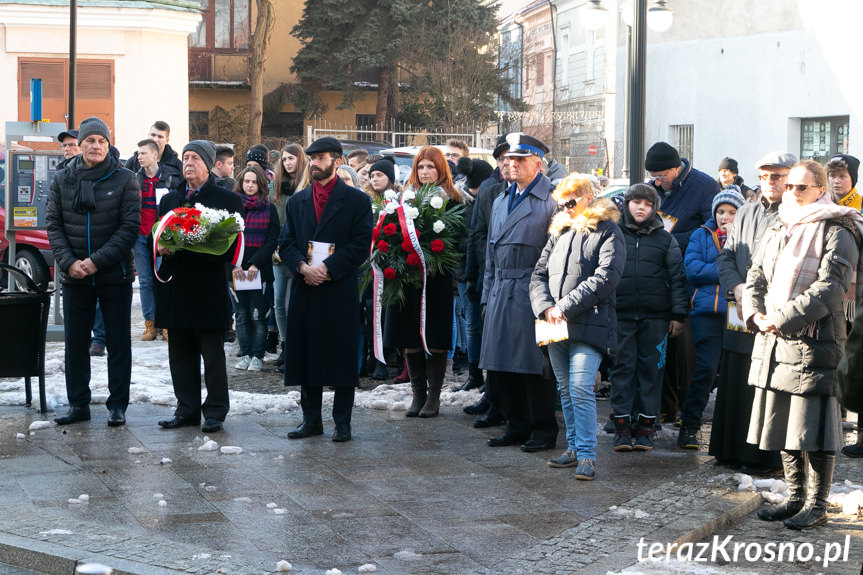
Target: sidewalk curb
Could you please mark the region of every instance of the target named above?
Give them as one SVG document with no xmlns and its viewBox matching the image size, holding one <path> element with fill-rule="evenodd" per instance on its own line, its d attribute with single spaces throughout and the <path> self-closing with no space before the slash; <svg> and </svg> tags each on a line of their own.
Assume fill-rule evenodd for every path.
<svg viewBox="0 0 863 575">
<path fill-rule="evenodd" d="M 761 506 L 763 499 L 759 492 L 740 492 L 727 495 L 726 497 L 741 500 L 739 504 L 726 512 L 677 538 L 672 543 L 678 546 L 684 543 L 693 543 L 701 541 L 721 530 L 726 529 L 746 515 L 753 512 Z"/>
<path fill-rule="evenodd" d="M 48 575 L 69 575 L 74 573 L 77 566 L 84 563 L 98 563 L 111 566 L 113 570 L 113 575 L 176 575 L 178 571 L 166 569 L 138 562 L 76 550 L 65 546 L 3 533 L 0 533 L 0 563 L 34 571 Z"/>
</svg>

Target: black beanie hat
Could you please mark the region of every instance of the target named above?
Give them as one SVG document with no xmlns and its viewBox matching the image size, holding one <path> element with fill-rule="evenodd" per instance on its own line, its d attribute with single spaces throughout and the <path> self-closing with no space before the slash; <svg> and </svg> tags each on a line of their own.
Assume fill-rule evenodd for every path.
<svg viewBox="0 0 863 575">
<path fill-rule="evenodd" d="M 658 172 L 682 166 L 681 165 L 681 160 L 677 150 L 672 146 L 665 142 L 657 142 L 647 151 L 645 162 L 645 170 L 653 172 Z"/>
<path fill-rule="evenodd" d="M 263 145 L 259 144 L 251 147 L 248 151 L 245 160 L 247 165 L 250 160 L 256 162 L 265 172 L 270 169 L 268 158 L 268 149 Z"/>
<path fill-rule="evenodd" d="M 465 175 L 467 180 L 467 184 L 469 188 L 478 188 L 481 183 L 492 175 L 494 170 L 490 164 L 483 160 L 474 160 L 468 157 L 463 157 L 458 160 L 457 167 L 458 172 Z"/>
<path fill-rule="evenodd" d="M 718 170 L 727 169 L 735 174 L 739 174 L 738 163 L 734 158 L 726 157 L 721 160 L 717 169 Z"/>
<path fill-rule="evenodd" d="M 370 176 L 372 172 L 378 171 L 387 176 L 391 184 L 396 183 L 395 172 L 395 159 L 389 156 L 385 156 L 384 158 L 372 164 L 368 172 Z"/>
<path fill-rule="evenodd" d="M 831 167 L 830 164 L 836 161 L 844 161 L 849 175 L 852 181 L 852 188 L 856 187 L 856 184 L 858 180 L 858 175 L 860 160 L 853 156 L 845 154 L 838 154 L 829 160 L 827 165 L 828 173 Z"/>
</svg>

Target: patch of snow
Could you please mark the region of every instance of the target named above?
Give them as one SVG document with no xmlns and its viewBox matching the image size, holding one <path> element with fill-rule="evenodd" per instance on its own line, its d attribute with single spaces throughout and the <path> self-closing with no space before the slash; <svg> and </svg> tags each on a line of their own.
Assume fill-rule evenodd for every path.
<svg viewBox="0 0 863 575">
<path fill-rule="evenodd" d="M 16 436 L 17 439 L 25 439 L 26 436 L 22 433 L 17 433 Z"/>
<path fill-rule="evenodd" d="M 161 507 L 165 507 L 167 506 L 167 502 L 163 499 L 163 500 L 158 501 L 158 506 Z"/>
<path fill-rule="evenodd" d="M 160 499 L 164 499 L 164 495 L 161 493 L 157 493 L 153 494 L 153 499 L 160 500 Z"/>
<path fill-rule="evenodd" d="M 266 507 L 269 509 L 274 509 L 278 507 L 277 503 L 271 502 L 266 505 Z"/>
<path fill-rule="evenodd" d="M 210 452 L 217 450 L 219 446 L 217 442 L 212 440 L 205 441 L 205 443 L 198 447 L 198 451 Z"/>
<path fill-rule="evenodd" d="M 291 570 L 292 566 L 290 562 L 283 560 L 279 560 L 276 565 L 276 572 L 287 572 Z"/>
<path fill-rule="evenodd" d="M 222 446 L 219 451 L 223 454 L 238 454 L 242 453 L 243 449 L 237 446 Z"/>
<path fill-rule="evenodd" d="M 377 568 L 375 564 L 366 564 L 359 566 L 358 571 L 360 573 L 371 573 L 376 572 Z"/>
<path fill-rule="evenodd" d="M 41 535 L 71 535 L 75 533 L 69 530 L 63 529 L 51 529 L 53 530 L 41 531 L 38 533 Z"/>
<path fill-rule="evenodd" d="M 85 502 L 89 501 L 90 497 L 88 494 L 80 494 L 78 498 L 80 501 Z"/>
<path fill-rule="evenodd" d="M 168 464 L 172 463 L 172 460 L 169 458 L 163 458 L 160 460 L 160 464 Z"/>
<path fill-rule="evenodd" d="M 235 502 L 251 502 L 251 499 L 248 497 L 239 497 L 232 500 Z"/>
<path fill-rule="evenodd" d="M 273 509 L 274 514 L 278 515 L 282 515 L 286 513 L 286 509 L 280 508 L 277 508 Z"/>
<path fill-rule="evenodd" d="M 140 454 L 147 453 L 147 449 L 140 447 L 131 447 L 126 451 L 131 454 Z"/>
<path fill-rule="evenodd" d="M 49 421 L 42 420 L 38 421 L 35 421 L 30 424 L 29 430 L 34 431 L 48 428 L 54 425 Z"/>
<path fill-rule="evenodd" d="M 342 575 L 342 573 L 339 569 L 335 568 L 326 571 L 325 575 Z"/>
<path fill-rule="evenodd" d="M 415 552 L 411 549 L 407 549 L 394 553 L 393 557 L 400 560 L 410 561 L 414 560 L 418 560 L 423 556 L 420 554 Z"/>
<path fill-rule="evenodd" d="M 199 553 L 201 554 L 196 554 L 192 556 L 192 560 L 202 560 L 209 559 L 212 555 L 208 553 Z"/>
</svg>

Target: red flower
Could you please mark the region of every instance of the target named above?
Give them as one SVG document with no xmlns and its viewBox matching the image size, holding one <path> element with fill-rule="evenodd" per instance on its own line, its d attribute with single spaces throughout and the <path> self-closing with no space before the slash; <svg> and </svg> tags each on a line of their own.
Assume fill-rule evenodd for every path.
<svg viewBox="0 0 863 575">
<path fill-rule="evenodd" d="M 402 250 L 410 254 L 415 252 L 414 248 L 412 244 L 409 239 L 407 239 L 402 242 L 401 246 Z"/>
<path fill-rule="evenodd" d="M 432 252 L 438 253 L 443 251 L 445 246 L 443 241 L 439 239 L 436 239 L 431 242 L 430 247 Z"/>
<path fill-rule="evenodd" d="M 388 235 L 392 235 L 396 233 L 397 229 L 396 225 L 393 223 L 389 223 L 383 227 L 383 232 Z"/>
<path fill-rule="evenodd" d="M 385 278 L 390 280 L 394 279 L 396 274 L 394 269 L 392 268 L 385 268 L 383 272 Z"/>
<path fill-rule="evenodd" d="M 377 247 L 380 252 L 384 253 L 388 253 L 389 249 L 389 245 L 384 241 L 382 240 L 377 243 Z"/>
<path fill-rule="evenodd" d="M 420 261 L 420 259 L 418 255 L 414 253 L 411 253 L 407 255 L 406 262 L 408 265 L 415 266 L 419 265 Z"/>
<path fill-rule="evenodd" d="M 374 228 L 373 231 L 373 242 L 377 241 L 380 232 L 379 228 Z"/>
</svg>

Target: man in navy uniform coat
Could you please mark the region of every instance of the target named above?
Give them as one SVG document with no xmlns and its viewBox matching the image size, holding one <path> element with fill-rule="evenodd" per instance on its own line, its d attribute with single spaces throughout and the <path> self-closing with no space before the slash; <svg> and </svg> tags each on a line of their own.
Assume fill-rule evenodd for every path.
<svg viewBox="0 0 863 575">
<path fill-rule="evenodd" d="M 372 238 L 372 213 L 370 199 L 365 193 L 342 182 L 335 174 L 336 160 L 342 156 L 342 146 L 335 138 L 325 137 L 315 141 L 305 151 L 311 162 L 312 185 L 294 194 L 286 204 L 286 216 L 279 242 L 281 258 L 288 269 L 298 273 L 288 314 L 285 350 L 285 385 L 300 385 L 303 422 L 287 436 L 294 439 L 323 434 L 321 410 L 323 386 L 335 388 L 333 415 L 335 426 L 333 441 L 348 441 L 352 438 L 350 425 L 355 388 L 359 385 L 357 362 L 360 322 L 358 283 L 360 266 L 367 259 Z M 310 266 L 309 249 L 311 242 L 333 245 L 331 255 Z"/>
</svg>

